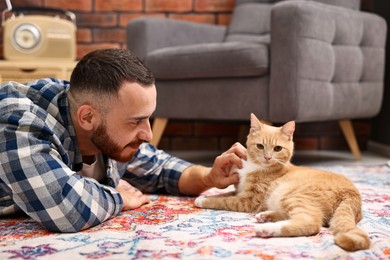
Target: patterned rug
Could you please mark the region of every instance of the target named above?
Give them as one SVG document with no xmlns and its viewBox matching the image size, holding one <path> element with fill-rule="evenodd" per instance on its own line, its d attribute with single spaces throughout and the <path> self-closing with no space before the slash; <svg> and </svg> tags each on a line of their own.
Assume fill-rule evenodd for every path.
<svg viewBox="0 0 390 260">
<path fill-rule="evenodd" d="M 201 209 L 195 208 L 193 204 L 194 198 L 152 195 L 153 202 L 136 210 L 123 212 L 118 216 L 96 227 L 82 232 L 70 234 L 60 234 L 48 232 L 29 218 L 0 218 L 0 259 L 191 259 L 354 259 L 390 259 L 390 167 L 386 165 L 379 166 L 321 167 L 323 169 L 341 173 L 350 178 L 360 190 L 363 200 L 363 210 L 364 218 L 358 225 L 369 234 L 372 244 L 371 249 L 349 253 L 334 245 L 332 234 L 324 227 L 318 235 L 308 237 L 263 239 L 255 237 L 253 227 L 255 223 L 253 214 Z M 220 192 L 219 190 L 212 190 L 207 193 Z"/>
</svg>

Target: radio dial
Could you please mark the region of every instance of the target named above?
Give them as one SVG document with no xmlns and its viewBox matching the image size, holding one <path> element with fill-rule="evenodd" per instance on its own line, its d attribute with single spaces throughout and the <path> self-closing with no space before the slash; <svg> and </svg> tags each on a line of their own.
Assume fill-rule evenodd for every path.
<svg viewBox="0 0 390 260">
<path fill-rule="evenodd" d="M 19 48 L 27 50 L 30 50 L 36 47 L 40 42 L 41 38 L 41 34 L 37 27 L 32 24 L 21 24 L 15 29 L 13 37 L 15 43 Z"/>
</svg>

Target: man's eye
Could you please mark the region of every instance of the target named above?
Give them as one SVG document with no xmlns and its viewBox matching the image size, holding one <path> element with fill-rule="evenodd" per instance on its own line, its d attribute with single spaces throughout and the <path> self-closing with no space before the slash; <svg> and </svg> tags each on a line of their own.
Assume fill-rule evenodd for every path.
<svg viewBox="0 0 390 260">
<path fill-rule="evenodd" d="M 259 142 L 256 146 L 258 149 L 263 150 L 264 148 L 265 147 L 261 144 Z"/>
<path fill-rule="evenodd" d="M 136 120 L 132 122 L 132 124 L 137 125 L 141 124 L 143 121 L 143 119 L 139 119 L 141 120 Z"/>
<path fill-rule="evenodd" d="M 274 149 L 275 152 L 280 152 L 282 149 L 282 147 L 280 146 L 275 146 Z"/>
</svg>

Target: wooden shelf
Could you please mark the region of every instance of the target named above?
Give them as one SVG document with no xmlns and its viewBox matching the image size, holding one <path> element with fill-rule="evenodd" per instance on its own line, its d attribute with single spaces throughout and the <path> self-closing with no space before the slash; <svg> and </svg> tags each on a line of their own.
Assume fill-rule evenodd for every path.
<svg viewBox="0 0 390 260">
<path fill-rule="evenodd" d="M 25 82 L 33 80 L 47 77 L 51 77 L 60 79 L 69 80 L 74 67 L 76 66 L 77 62 L 56 60 L 50 61 L 12 61 L 0 60 L 0 81 L 1 83 L 9 81 Z"/>
</svg>

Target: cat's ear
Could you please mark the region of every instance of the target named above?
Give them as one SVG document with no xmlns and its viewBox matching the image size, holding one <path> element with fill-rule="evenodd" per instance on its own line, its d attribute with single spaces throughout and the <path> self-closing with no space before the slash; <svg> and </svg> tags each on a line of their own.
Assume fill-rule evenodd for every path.
<svg viewBox="0 0 390 260">
<path fill-rule="evenodd" d="M 251 114 L 251 125 L 250 132 L 255 131 L 257 131 L 261 129 L 261 124 L 257 117 L 252 113 Z"/>
<path fill-rule="evenodd" d="M 289 138 L 289 140 L 291 140 L 294 132 L 295 130 L 295 121 L 292 121 L 288 122 L 283 126 L 281 130 L 283 134 L 287 135 Z"/>
</svg>

